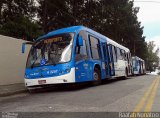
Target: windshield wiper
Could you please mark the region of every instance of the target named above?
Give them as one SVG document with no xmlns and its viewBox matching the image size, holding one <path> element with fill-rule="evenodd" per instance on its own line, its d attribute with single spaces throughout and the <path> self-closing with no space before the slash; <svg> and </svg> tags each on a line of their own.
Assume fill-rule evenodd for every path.
<svg viewBox="0 0 160 118">
<path fill-rule="evenodd" d="M 41 52 L 33 63 L 32 62 L 31 68 L 33 68 L 35 63 L 37 60 L 37 58 L 38 60 L 41 55 Z"/>
</svg>

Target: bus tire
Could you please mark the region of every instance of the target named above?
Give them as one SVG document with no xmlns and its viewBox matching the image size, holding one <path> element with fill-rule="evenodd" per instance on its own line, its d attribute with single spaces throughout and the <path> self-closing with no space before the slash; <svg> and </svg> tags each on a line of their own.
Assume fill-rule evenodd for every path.
<svg viewBox="0 0 160 118">
<path fill-rule="evenodd" d="M 141 73 L 141 69 L 139 69 L 139 75 L 143 75 Z"/>
<path fill-rule="evenodd" d="M 123 80 L 126 80 L 128 76 L 128 69 L 126 67 L 125 71 L 125 75 L 123 76 L 122 77 Z"/>
<path fill-rule="evenodd" d="M 128 77 L 128 69 L 126 67 L 125 72 L 125 77 Z"/>
<path fill-rule="evenodd" d="M 101 73 L 99 69 L 97 68 L 94 69 L 93 77 L 94 81 L 93 79 L 93 85 L 96 86 L 101 84 Z"/>
<path fill-rule="evenodd" d="M 133 67 L 131 67 L 131 76 L 134 76 Z"/>
</svg>

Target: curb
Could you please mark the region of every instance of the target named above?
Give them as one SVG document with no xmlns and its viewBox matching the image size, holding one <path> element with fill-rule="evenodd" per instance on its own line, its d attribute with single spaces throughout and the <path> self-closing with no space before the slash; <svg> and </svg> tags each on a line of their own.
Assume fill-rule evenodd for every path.
<svg viewBox="0 0 160 118">
<path fill-rule="evenodd" d="M 11 92 L 1 93 L 0 92 L 0 97 L 5 97 L 13 95 L 27 92 L 27 89 L 22 89 L 24 90 L 19 90 Z"/>
</svg>

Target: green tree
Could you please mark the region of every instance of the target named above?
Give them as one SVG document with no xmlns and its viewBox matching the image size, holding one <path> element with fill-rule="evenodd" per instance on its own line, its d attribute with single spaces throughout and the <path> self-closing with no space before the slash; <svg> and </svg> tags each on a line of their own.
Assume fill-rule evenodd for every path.
<svg viewBox="0 0 160 118">
<path fill-rule="evenodd" d="M 30 21 L 29 19 L 22 16 L 18 16 L 20 17 L 15 18 L 11 21 L 9 21 L 3 25 L 0 29 L 0 33 L 7 36 L 11 36 L 13 37 L 22 39 L 31 41 L 36 38 L 40 35 L 42 34 L 39 29 L 38 27 L 40 26 L 36 23 Z"/>
<path fill-rule="evenodd" d="M 39 30 L 39 26 L 38 24 L 34 22 L 35 12 L 36 14 L 36 9 L 34 0 L 2 0 L 0 3 L 0 34 L 1 34 L 14 37 L 17 38 L 22 38 L 26 40 L 32 40 L 32 39 L 37 37 L 40 32 Z"/>
<path fill-rule="evenodd" d="M 146 48 L 145 37 L 141 36 L 143 35 L 143 27 L 141 27 L 141 23 L 139 22 L 137 18 L 137 14 L 139 10 L 139 8 L 134 8 L 133 5 L 133 1 L 123 0 L 113 0 L 107 1 L 109 0 L 103 0 L 101 4 L 103 5 L 103 11 L 102 9 L 103 18 L 102 18 L 104 22 L 103 21 L 102 27 L 104 28 L 102 32 L 105 32 L 102 34 L 108 34 L 109 37 L 119 43 L 127 47 L 131 50 L 132 54 L 135 55 L 142 57 L 140 58 L 145 58 L 144 51 L 138 51 L 139 45 L 140 47 L 143 46 L 145 50 Z"/>
<path fill-rule="evenodd" d="M 158 49 L 155 51 L 154 52 L 155 45 L 153 41 L 152 41 L 148 43 L 147 46 L 148 50 L 146 64 L 147 64 L 147 68 L 148 70 L 152 70 L 153 66 L 154 68 L 157 67 L 158 67 L 159 63 L 159 56 L 158 58 L 159 49 Z"/>
</svg>

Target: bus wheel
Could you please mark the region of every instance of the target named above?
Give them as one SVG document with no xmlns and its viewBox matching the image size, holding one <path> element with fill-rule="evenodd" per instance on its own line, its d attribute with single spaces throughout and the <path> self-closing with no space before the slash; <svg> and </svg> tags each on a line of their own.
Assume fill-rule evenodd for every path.
<svg viewBox="0 0 160 118">
<path fill-rule="evenodd" d="M 93 78 L 94 78 L 93 85 L 96 85 L 94 86 L 99 85 L 101 84 L 101 74 L 99 69 L 97 68 L 94 69 Z"/>
<path fill-rule="evenodd" d="M 123 76 L 122 77 L 123 80 L 126 80 L 128 76 L 128 69 L 126 67 L 125 71 L 125 75 Z"/>
<path fill-rule="evenodd" d="M 142 75 L 141 70 L 140 68 L 139 73 L 139 75 Z"/>
<path fill-rule="evenodd" d="M 133 69 L 131 69 L 131 76 L 134 76 Z M 131 66 L 131 68 L 132 68 L 132 67 Z"/>
<path fill-rule="evenodd" d="M 126 68 L 125 72 L 125 76 L 128 77 L 128 69 Z"/>
</svg>

